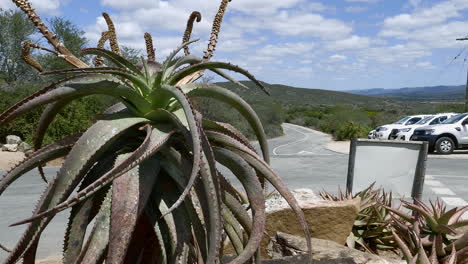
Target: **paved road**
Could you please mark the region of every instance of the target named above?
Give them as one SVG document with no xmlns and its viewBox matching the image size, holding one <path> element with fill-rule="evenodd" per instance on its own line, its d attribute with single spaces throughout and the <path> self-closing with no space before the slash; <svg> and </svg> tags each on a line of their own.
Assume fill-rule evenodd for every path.
<svg viewBox="0 0 468 264">
<path fill-rule="evenodd" d="M 331 139 L 327 135 L 308 129 L 285 123 L 284 127 L 286 135 L 269 141 L 272 158 L 271 165 L 284 179 L 290 188 L 310 188 L 317 191 L 324 190 L 335 192 L 339 186 L 345 187 L 348 161 L 348 155 L 334 152 L 324 148 Z M 447 159 L 435 159 L 429 158 L 427 165 L 427 175 L 424 190 L 424 197 L 433 199 L 438 195 L 450 206 L 457 206 L 466 205 L 468 200 L 468 164 L 467 160 Z M 45 186 L 35 171 L 30 173 L 17 183 L 13 185 L 0 199 L 0 241 L 11 247 L 16 239 L 21 235 L 22 227 L 6 228 L 9 224 L 20 218 L 29 217 L 37 199 Z M 42 257 L 57 255 L 61 247 L 66 221 L 66 213 L 62 213 L 52 224 L 53 229 L 47 229 L 42 239 L 38 254 Z M 57 169 L 49 168 L 45 170 L 49 179 L 55 175 Z M 6 256 L 0 251 L 0 261 Z"/>
</svg>

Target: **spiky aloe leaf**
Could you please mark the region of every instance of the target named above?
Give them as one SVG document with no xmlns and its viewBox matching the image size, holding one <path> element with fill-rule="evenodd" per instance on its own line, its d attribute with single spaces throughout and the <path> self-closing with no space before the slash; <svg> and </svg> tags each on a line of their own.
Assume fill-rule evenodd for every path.
<svg viewBox="0 0 468 264">
<path fill-rule="evenodd" d="M 111 217 L 108 256 L 105 263 L 123 263 L 139 218 L 143 212 L 159 174 L 159 160 L 152 158 L 143 162 L 115 180 L 112 185 L 113 194 L 112 198 Z M 117 162 L 121 162 L 129 156 L 120 158 Z"/>
<path fill-rule="evenodd" d="M 189 97 L 207 97 L 217 99 L 223 102 L 228 104 L 240 112 L 244 118 L 248 121 L 250 125 L 253 129 L 259 141 L 265 161 L 268 163 L 270 162 L 268 144 L 265 132 L 264 131 L 263 126 L 260 120 L 251 106 L 240 97 L 236 94 L 224 88 L 214 85 L 205 85 L 200 88 L 193 90 L 188 93 Z"/>
<path fill-rule="evenodd" d="M 102 203 L 109 189 L 104 189 L 91 199 L 83 203 L 73 207 L 70 213 L 69 221 L 67 225 L 67 229 L 65 235 L 63 249 L 63 263 L 74 263 L 80 253 L 85 242 L 85 236 L 88 226 L 98 213 Z M 80 191 L 88 186 L 108 171 L 113 167 L 116 159 L 115 155 L 108 155 L 108 156 L 99 161 L 88 173 L 80 186 L 79 191 Z"/>
<path fill-rule="evenodd" d="M 247 71 L 235 65 L 229 63 L 219 62 L 203 62 L 183 69 L 179 71 L 174 73 L 173 75 L 168 78 L 167 83 L 173 85 L 177 84 L 181 80 L 185 77 L 197 72 L 201 70 L 212 69 L 224 69 L 236 72 L 243 75 L 252 81 L 264 92 L 269 95 L 269 93 L 266 87 L 251 74 Z"/>
<path fill-rule="evenodd" d="M 75 262 L 76 263 L 82 263 L 97 264 L 101 263 L 105 258 L 106 253 L 108 249 L 109 237 L 110 224 L 111 210 L 111 202 L 112 190 L 109 190 L 106 196 L 99 212 L 96 218 L 97 219 L 94 225 L 94 227 L 90 235 L 86 244 Z"/>
<path fill-rule="evenodd" d="M 34 213 L 35 214 L 51 209 L 68 197 L 91 167 L 100 157 L 116 140 L 130 128 L 136 125 L 147 122 L 145 118 L 136 118 L 124 113 L 118 113 L 108 117 L 108 120 L 101 120 L 94 125 L 79 139 L 70 152 L 64 164 L 54 179 L 49 185 L 40 199 Z M 11 254 L 8 257 L 4 264 L 15 263 L 29 246 L 41 233 L 50 221 L 50 217 L 34 221 L 27 228 Z"/>
<path fill-rule="evenodd" d="M 116 53 L 104 49 L 94 48 L 88 48 L 80 51 L 81 53 L 86 55 L 90 54 L 94 55 L 101 56 L 109 60 L 119 67 L 128 69 L 129 70 L 133 73 L 142 77 L 144 77 L 143 74 L 139 68 L 126 59 Z"/>
<path fill-rule="evenodd" d="M 265 214 L 265 202 L 261 185 L 255 172 L 251 166 L 237 154 L 222 148 L 214 148 L 215 153 L 217 160 L 230 169 L 242 183 L 247 193 L 253 212 L 253 223 L 250 237 L 247 244 L 241 254 L 240 254 L 230 263 L 232 264 L 245 263 L 255 254 L 260 245 L 263 234 L 262 230 L 264 230 L 266 217 Z"/>
</svg>

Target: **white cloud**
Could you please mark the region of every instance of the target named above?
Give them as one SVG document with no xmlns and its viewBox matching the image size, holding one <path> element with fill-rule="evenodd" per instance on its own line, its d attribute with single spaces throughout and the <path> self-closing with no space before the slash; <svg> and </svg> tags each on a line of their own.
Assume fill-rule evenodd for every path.
<svg viewBox="0 0 468 264">
<path fill-rule="evenodd" d="M 256 18 L 256 17 L 248 19 L 236 18 L 234 23 L 238 26 L 244 29 L 252 32 L 256 32 L 259 30 L 271 30 L 273 33 L 284 36 L 290 36 L 313 37 L 324 39 L 339 39 L 348 36 L 352 31 L 352 27 L 349 25 L 337 19 L 329 19 L 322 16 L 322 15 L 310 13 L 297 13 L 285 11 L 281 11 L 276 15 L 274 19 L 268 18 L 269 19 Z"/>
<path fill-rule="evenodd" d="M 333 62 L 337 62 L 346 60 L 347 58 L 346 56 L 338 54 L 335 54 L 329 57 L 329 61 Z"/>
<path fill-rule="evenodd" d="M 32 7 L 37 10 L 36 11 L 39 15 L 44 14 L 54 15 L 58 15 L 60 14 L 59 10 L 61 6 L 61 4 L 68 2 L 69 1 L 51 0 L 30 0 Z M 16 9 L 17 7 L 13 4 L 11 0 L 0 0 L 0 8 L 3 9 Z"/>
<path fill-rule="evenodd" d="M 462 18 L 461 10 L 468 9 L 468 1 L 464 0 L 450 0 L 441 2 L 429 8 L 422 9 L 410 14 L 400 14 L 396 16 L 387 18 L 384 21 L 384 25 L 383 29 L 379 34 L 383 36 L 393 36 L 397 32 L 425 27 L 446 22 L 450 18 Z"/>
<path fill-rule="evenodd" d="M 261 55 L 276 57 L 279 57 L 291 55 L 303 55 L 312 51 L 314 47 L 314 43 L 308 43 L 300 42 L 298 43 L 287 43 L 276 45 L 269 44 L 260 49 L 257 53 Z"/>
<path fill-rule="evenodd" d="M 331 42 L 327 45 L 327 49 L 334 50 L 355 50 L 364 49 L 370 46 L 371 40 L 367 37 L 362 37 L 355 35 L 350 36 L 350 37 L 338 40 Z"/>
<path fill-rule="evenodd" d="M 159 0 L 149 0 L 151 1 L 145 0 L 101 0 L 101 5 L 106 6 L 117 9 L 129 9 L 148 8 L 156 8 L 159 4 Z"/>
<path fill-rule="evenodd" d="M 248 0 L 235 0 L 230 4 L 232 9 L 240 11 L 248 14 L 252 14 L 256 15 L 261 14 L 272 14 L 276 12 L 280 9 L 291 8 L 295 6 L 299 3 L 305 0 L 283 0 L 279 1 L 263 0 L 254 0 L 256 1 Z"/>
<path fill-rule="evenodd" d="M 419 59 L 431 56 L 432 54 L 431 50 L 421 44 L 417 43 L 409 42 L 411 43 L 392 45 L 394 46 L 376 47 L 372 47 L 365 50 L 359 51 L 359 55 L 362 60 L 369 62 L 375 62 L 385 64 L 395 64 L 393 63 L 402 64 L 405 62 L 414 62 Z"/>
</svg>

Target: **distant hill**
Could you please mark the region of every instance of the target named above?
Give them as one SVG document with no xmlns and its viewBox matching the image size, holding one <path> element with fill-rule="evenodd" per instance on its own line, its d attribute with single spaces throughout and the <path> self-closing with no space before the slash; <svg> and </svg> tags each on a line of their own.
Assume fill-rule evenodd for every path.
<svg viewBox="0 0 468 264">
<path fill-rule="evenodd" d="M 362 105 L 370 106 L 371 105 L 393 104 L 393 100 L 384 98 L 378 98 L 365 95 L 355 94 L 350 93 L 318 89 L 308 89 L 276 84 L 272 84 L 264 83 L 272 95 L 268 96 L 251 82 L 245 81 L 241 82 L 251 89 L 247 90 L 243 89 L 232 83 L 227 82 L 217 83 L 221 86 L 234 90 L 248 101 L 272 101 L 284 105 L 310 106 L 315 105 L 332 105 L 339 104 Z"/>
<path fill-rule="evenodd" d="M 420 87 L 409 88 L 391 89 L 384 89 L 380 88 L 361 90 L 351 90 L 346 92 L 360 95 L 364 95 L 378 97 L 383 97 L 395 99 L 400 100 L 409 100 L 432 101 L 463 101 L 465 94 L 465 85 L 460 85 L 458 86 L 442 86 Z"/>
</svg>

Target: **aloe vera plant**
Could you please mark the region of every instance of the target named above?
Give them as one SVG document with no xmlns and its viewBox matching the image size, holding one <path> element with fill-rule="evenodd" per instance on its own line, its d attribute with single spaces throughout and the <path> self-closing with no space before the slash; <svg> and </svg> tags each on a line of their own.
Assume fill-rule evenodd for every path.
<svg viewBox="0 0 468 264">
<path fill-rule="evenodd" d="M 439 199 L 434 202 L 430 202 L 430 206 L 417 199 L 414 204 L 402 200 L 404 207 L 415 214 L 411 215 L 401 210 L 389 209 L 392 213 L 392 224 L 395 230 L 393 234 L 398 245 L 403 253 L 406 260 L 410 263 L 421 263 L 425 264 L 442 263 L 468 263 L 468 232 L 459 230 L 468 225 L 468 220 L 462 220 L 463 214 L 468 211 L 468 206 L 460 208 L 456 207 L 448 210 Z"/>
<path fill-rule="evenodd" d="M 236 248 L 237 257 L 230 263 L 261 262 L 258 252 L 265 225 L 265 203 L 263 194 L 267 182 L 271 183 L 293 208 L 304 231 L 310 252 L 309 232 L 300 207 L 282 180 L 270 167 L 267 141 L 261 122 L 250 106 L 241 98 L 231 91 L 215 85 L 195 82 L 207 69 L 231 81 L 242 85 L 223 71 L 227 70 L 242 74 L 267 93 L 266 88 L 246 70 L 228 63 L 210 61 L 216 46 L 223 16 L 229 1 L 223 0 L 214 21 L 210 42 L 202 58 L 190 54 L 189 48 L 191 29 L 195 20 L 201 18 L 200 13 L 192 13 L 183 42 L 161 63 L 157 62 L 150 34 L 145 34 L 148 56 L 137 66 L 120 56 L 117 35 L 110 17 L 104 14 L 109 30 L 103 33 L 97 48 L 84 49 L 83 54 L 96 55 L 94 67 L 90 67 L 70 53 L 45 26 L 26 0 L 12 1 L 27 14 L 54 49 L 56 54 L 74 67 L 42 74 L 66 76 L 17 103 L 0 115 L 0 126 L 39 106 L 46 106 L 38 124 L 34 144 L 37 151 L 5 174 L 0 181 L 0 196 L 10 184 L 29 171 L 59 157 L 67 158 L 55 177 L 49 182 L 31 217 L 13 225 L 28 224 L 19 242 L 13 247 L 4 263 L 34 263 L 41 235 L 55 215 L 71 207 L 70 217 L 64 240 L 63 263 L 219 263 L 223 235 L 227 235 Z M 101 114 L 94 124 L 85 133 L 68 136 L 42 148 L 42 141 L 48 127 L 62 108 L 77 98 L 96 94 L 112 96 L 120 102 Z M 205 119 L 190 101 L 198 97 L 207 97 L 219 100 L 239 111 L 253 128 L 261 145 L 262 157 L 239 131 L 230 125 Z M 236 190 L 217 169 L 218 162 L 231 170 L 243 186 L 243 191 Z M 24 56 L 38 69 L 42 69 L 26 49 Z M 111 43 L 111 51 L 102 48 L 107 40 Z M 249 203 L 250 212 L 242 205 L 245 200 Z M 176 56 L 182 50 L 186 51 L 184 56 Z M 249 236 L 243 237 L 244 230 Z"/>
<path fill-rule="evenodd" d="M 376 254 L 381 250 L 396 250 L 396 245 L 392 233 L 391 220 L 390 211 L 385 206 L 392 208 L 392 193 L 387 193 L 382 189 L 374 189 L 374 184 L 373 184 L 364 190 L 353 195 L 350 193 L 345 193 L 340 189 L 337 196 L 327 192 L 321 192 L 320 194 L 323 199 L 334 201 L 341 201 L 353 199 L 359 197 L 361 200 L 359 213 L 353 225 L 352 231 L 347 239 L 347 247 L 354 248 Z"/>
</svg>

